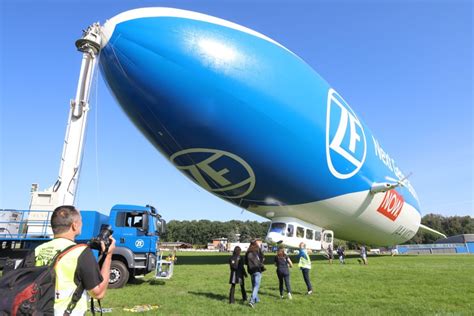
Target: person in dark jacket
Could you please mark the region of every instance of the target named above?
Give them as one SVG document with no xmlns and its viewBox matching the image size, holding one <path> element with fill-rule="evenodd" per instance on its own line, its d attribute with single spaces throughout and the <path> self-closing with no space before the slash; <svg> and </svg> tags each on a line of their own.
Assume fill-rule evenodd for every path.
<svg viewBox="0 0 474 316">
<path fill-rule="evenodd" d="M 338 246 L 337 251 L 337 253 L 339 257 L 339 261 L 341 264 L 345 264 L 345 250 L 343 246 Z"/>
<path fill-rule="evenodd" d="M 279 281 L 279 286 L 280 296 L 283 300 L 283 283 L 284 281 L 287 291 L 288 295 L 288 299 L 292 299 L 290 280 L 290 276 L 289 267 L 292 267 L 293 265 L 290 259 L 286 254 L 284 248 L 280 248 L 277 253 L 275 257 L 275 265 L 277 266 L 277 270 L 276 270 Z"/>
<path fill-rule="evenodd" d="M 241 248 L 238 246 L 236 246 L 231 257 L 229 258 L 230 272 L 230 278 L 229 283 L 231 286 L 229 296 L 229 303 L 232 304 L 236 302 L 234 297 L 236 284 L 240 284 L 243 302 L 247 300 L 247 295 L 245 289 L 245 285 L 244 278 L 248 276 L 244 268 L 244 262 L 240 255 L 241 253 Z"/>
<path fill-rule="evenodd" d="M 258 245 L 256 240 L 253 240 L 250 245 L 246 253 L 245 258 L 245 263 L 247 264 L 248 272 L 251 276 L 252 286 L 252 295 L 250 300 L 249 305 L 253 308 L 255 304 L 259 302 L 258 293 L 262 276 L 262 272 L 265 271 L 264 264 L 264 258 L 263 253 Z"/>
</svg>

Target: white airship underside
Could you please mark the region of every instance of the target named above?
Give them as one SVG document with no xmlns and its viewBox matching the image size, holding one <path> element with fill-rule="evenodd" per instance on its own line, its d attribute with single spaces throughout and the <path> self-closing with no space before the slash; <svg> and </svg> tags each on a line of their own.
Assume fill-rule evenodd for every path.
<svg viewBox="0 0 474 316">
<path fill-rule="evenodd" d="M 376 245 L 391 245 L 411 239 L 420 227 L 420 207 L 415 191 L 393 160 L 384 150 L 377 139 L 341 95 L 298 56 L 277 42 L 255 31 L 221 19 L 193 12 L 167 8 L 144 8 L 124 12 L 107 21 L 102 28 L 100 66 L 110 89 L 128 116 L 153 145 L 178 169 L 201 187 L 228 202 L 271 220 L 273 224 L 268 236 L 268 240 L 294 246 L 302 240 L 315 240 L 322 232 L 332 230 L 338 238 Z"/>
</svg>

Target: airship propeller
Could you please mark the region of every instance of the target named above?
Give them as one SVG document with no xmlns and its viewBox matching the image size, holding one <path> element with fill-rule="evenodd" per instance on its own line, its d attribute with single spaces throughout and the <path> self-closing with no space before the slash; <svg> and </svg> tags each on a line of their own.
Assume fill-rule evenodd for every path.
<svg viewBox="0 0 474 316">
<path fill-rule="evenodd" d="M 411 173 L 401 179 L 397 179 L 387 176 L 384 178 L 388 181 L 392 181 L 390 182 L 377 182 L 373 183 L 370 192 L 374 194 L 378 193 L 382 193 L 390 190 L 400 186 L 405 187 L 406 186 L 405 182 L 407 179 L 409 177 L 413 174 Z"/>
</svg>

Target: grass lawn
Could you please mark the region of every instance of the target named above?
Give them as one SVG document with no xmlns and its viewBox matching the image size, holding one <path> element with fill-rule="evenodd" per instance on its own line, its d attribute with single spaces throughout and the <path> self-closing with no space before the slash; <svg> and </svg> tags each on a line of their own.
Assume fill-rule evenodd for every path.
<svg viewBox="0 0 474 316">
<path fill-rule="evenodd" d="M 159 305 L 158 309 L 142 313 L 149 315 L 236 315 L 245 314 L 284 315 L 326 315 L 330 314 L 377 315 L 474 315 L 474 255 L 386 256 L 370 256 L 368 266 L 360 265 L 356 257 L 348 258 L 345 265 L 341 265 L 335 260 L 332 266 L 320 256 L 313 256 L 311 275 L 314 291 L 313 295 L 308 296 L 301 273 L 296 266 L 291 271 L 291 284 L 293 288 L 293 300 L 279 298 L 278 283 L 273 262 L 273 253 L 266 253 L 267 270 L 263 275 L 260 291 L 260 301 L 253 310 L 239 300 L 233 305 L 228 305 L 229 271 L 227 260 L 230 254 L 206 253 L 179 253 L 172 280 L 164 281 L 154 280 L 152 273 L 121 289 L 108 290 L 106 297 L 102 302 L 102 308 L 112 308 L 113 315 L 133 315 L 132 313 L 123 311 L 124 307 L 132 307 L 136 305 Z M 246 281 L 247 292 L 251 291 L 251 283 L 248 277 Z M 239 288 L 236 287 L 236 298 L 241 299 Z"/>
</svg>

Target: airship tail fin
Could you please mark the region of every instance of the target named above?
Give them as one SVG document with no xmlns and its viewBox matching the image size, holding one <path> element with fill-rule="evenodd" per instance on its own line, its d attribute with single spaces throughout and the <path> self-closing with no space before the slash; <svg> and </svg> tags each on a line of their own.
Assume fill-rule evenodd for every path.
<svg viewBox="0 0 474 316">
<path fill-rule="evenodd" d="M 446 235 L 431 228 L 422 224 L 420 224 L 420 229 L 428 233 L 431 233 L 433 235 L 440 236 L 444 238 L 448 238 L 447 237 Z"/>
</svg>

